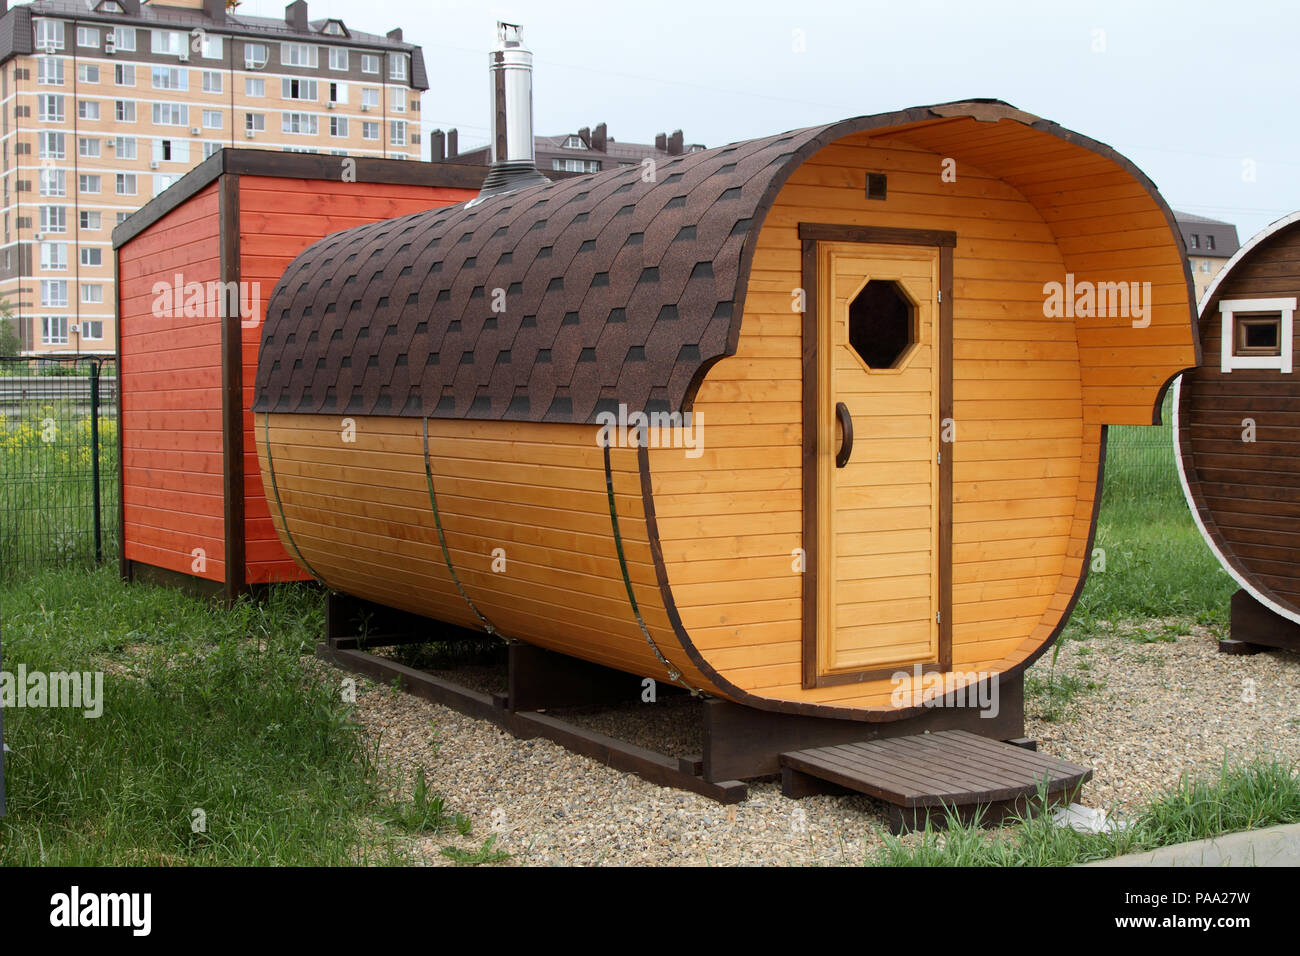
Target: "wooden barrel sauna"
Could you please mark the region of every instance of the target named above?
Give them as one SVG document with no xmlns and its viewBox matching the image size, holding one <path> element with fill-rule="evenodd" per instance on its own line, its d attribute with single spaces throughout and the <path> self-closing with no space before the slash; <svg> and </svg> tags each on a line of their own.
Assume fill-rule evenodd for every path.
<svg viewBox="0 0 1300 956">
<path fill-rule="evenodd" d="M 1107 424 L 1152 424 L 1169 380 L 1197 361 L 1191 279 L 1173 216 L 1151 183 L 1113 149 L 997 101 L 968 101 L 862 117 L 517 191 L 334 233 L 305 250 L 287 269 L 270 300 L 257 369 L 255 427 L 264 483 L 282 541 L 310 573 L 335 590 L 767 710 L 871 721 L 897 720 L 978 678 L 1015 678 L 1058 635 L 1083 583 L 1091 545 Z"/>
<path fill-rule="evenodd" d="M 1293 365 L 1298 343 L 1294 316 L 1300 296 L 1300 211 L 1278 220 L 1242 246 L 1223 268 L 1201 299 L 1199 332 L 1203 361 L 1181 376 L 1175 392 L 1174 443 L 1183 489 L 1195 520 L 1210 549 L 1241 588 L 1232 603 L 1232 638 L 1243 642 L 1300 649 L 1300 456 L 1300 378 Z"/>
</svg>

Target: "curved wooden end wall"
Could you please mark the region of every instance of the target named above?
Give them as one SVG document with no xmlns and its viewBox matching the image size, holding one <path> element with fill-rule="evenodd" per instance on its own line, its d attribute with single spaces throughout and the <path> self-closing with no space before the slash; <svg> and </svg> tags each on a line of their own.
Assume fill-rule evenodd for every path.
<svg viewBox="0 0 1300 956">
<path fill-rule="evenodd" d="M 689 641 L 733 696 L 764 707 L 766 700 L 892 711 L 890 680 L 805 689 L 801 676 L 801 574 L 792 573 L 792 550 L 801 546 L 801 316 L 791 311 L 792 291 L 801 286 L 800 221 L 955 231 L 953 498 L 953 669 L 960 672 L 1006 672 L 1040 654 L 1067 616 L 1087 569 L 1105 423 L 1149 423 L 1166 382 L 1195 359 L 1185 267 L 1165 215 L 1144 187 L 1110 160 L 1019 124 L 962 121 L 881 136 L 857 134 L 824 148 L 792 174 L 765 221 L 756 247 L 738 353 L 713 367 L 696 395 L 706 451 L 694 460 L 671 448 L 649 451 L 649 469 L 670 590 Z M 1044 282 L 1063 280 L 1066 270 L 1093 280 L 1152 279 L 1156 311 L 1148 329 L 1123 322 L 1044 317 Z M 865 199 L 865 170 L 888 173 L 888 201 Z M 956 157 L 957 182 L 940 181 L 941 160 Z M 890 570 L 881 568 L 881 604 L 889 603 Z M 1125 249 L 1124 229 L 1133 229 L 1131 250 Z M 976 161 L 996 165 L 996 176 Z"/>
<path fill-rule="evenodd" d="M 662 604 L 643 511 L 640 473 L 635 449 L 611 448 L 610 466 L 620 538 L 634 597 L 651 640 L 643 633 L 630 601 L 613 534 L 604 456 L 594 427 L 541 424 L 428 420 L 427 473 L 423 419 L 358 416 L 353 441 L 345 441 L 343 419 L 335 416 L 256 415 L 258 448 L 272 516 L 281 537 L 328 586 L 410 611 L 476 629 L 483 629 L 466 596 L 500 634 L 659 680 L 670 679 L 655 647 L 689 687 L 719 692 L 697 669 L 678 643 Z M 465 596 L 457 589 L 439 542 L 432 501 L 436 500 L 450 559 Z M 504 570 L 492 570 L 496 549 L 503 550 Z"/>
<path fill-rule="evenodd" d="M 1275 369 L 1235 369 L 1228 373 L 1221 372 L 1222 322 L 1219 305 L 1222 300 L 1300 297 L 1300 223 L 1283 227 L 1251 249 L 1223 275 L 1204 304 L 1200 329 L 1203 358 L 1201 366 L 1184 374 L 1179 391 L 1178 448 L 1190 503 L 1210 544 L 1237 581 L 1282 616 L 1300 624 L 1300 462 L 1295 451 L 1300 441 L 1300 370 L 1287 374 Z M 1243 441 L 1246 419 L 1255 422 L 1254 442 Z M 1293 353 L 1300 356 L 1300 336 L 1293 325 Z"/>
</svg>

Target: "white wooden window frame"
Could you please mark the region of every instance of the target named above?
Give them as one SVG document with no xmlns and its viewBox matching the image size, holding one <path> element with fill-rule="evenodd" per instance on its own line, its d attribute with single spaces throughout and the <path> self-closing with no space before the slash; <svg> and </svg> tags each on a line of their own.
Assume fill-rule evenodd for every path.
<svg viewBox="0 0 1300 956">
<path fill-rule="evenodd" d="M 1221 372 L 1229 373 L 1236 369 L 1276 369 L 1287 375 L 1293 373 L 1294 315 L 1297 305 L 1297 298 L 1242 299 L 1222 300 L 1219 305 L 1221 316 Z M 1280 339 L 1280 354 L 1276 356 L 1235 355 L 1236 314 L 1278 312 L 1281 316 Z"/>
</svg>

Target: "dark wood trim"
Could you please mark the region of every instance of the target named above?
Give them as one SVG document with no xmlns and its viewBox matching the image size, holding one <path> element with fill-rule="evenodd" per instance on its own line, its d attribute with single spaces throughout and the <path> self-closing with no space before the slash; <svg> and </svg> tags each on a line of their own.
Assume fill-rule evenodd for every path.
<svg viewBox="0 0 1300 956">
<path fill-rule="evenodd" d="M 802 595 L 802 678 L 805 689 L 887 679 L 900 670 L 900 666 L 820 675 L 817 667 L 818 533 L 818 482 L 816 448 L 819 424 L 818 307 L 818 242 L 825 241 L 909 245 L 938 249 L 938 298 L 935 323 L 940 355 L 938 417 L 939 547 L 939 612 L 937 661 L 922 664 L 922 673 L 952 670 L 952 481 L 954 441 L 949 448 L 942 440 L 943 422 L 953 418 L 953 255 L 957 232 L 799 222 L 798 230 L 802 243 L 802 280 L 805 296 L 802 324 L 803 533 L 805 566 Z"/>
<path fill-rule="evenodd" d="M 135 212 L 112 232 L 113 247 L 121 246 L 224 175 L 245 175 L 300 179 L 338 180 L 341 176 L 341 159 L 355 158 L 355 182 L 443 188 L 480 189 L 489 170 L 489 166 L 440 162 L 436 163 L 368 157 L 342 157 L 333 155 L 287 153 L 281 151 L 225 147 L 193 168 L 176 183 Z M 549 179 L 561 179 L 581 175 L 542 170 Z"/>
<path fill-rule="evenodd" d="M 220 315 L 222 368 L 222 426 L 225 592 L 228 601 L 234 601 L 247 590 L 245 527 L 243 369 L 243 330 L 238 305 L 242 297 L 236 296 L 234 314 Z M 222 283 L 238 283 L 240 279 L 239 190 L 241 178 L 237 175 L 226 175 L 219 182 L 220 276 Z"/>
<path fill-rule="evenodd" d="M 835 241 L 886 244 L 916 245 L 951 249 L 955 247 L 957 235 L 955 231 L 898 228 L 841 224 L 800 222 L 797 227 L 800 240 Z"/>
<path fill-rule="evenodd" d="M 1261 603 L 1243 589 L 1239 589 L 1230 600 L 1230 629 L 1231 641 L 1256 648 L 1278 648 L 1293 651 L 1300 651 L 1300 625 L 1283 617 Z"/>
<path fill-rule="evenodd" d="M 225 598 L 225 586 L 220 582 L 136 561 L 127 561 L 128 567 L 126 576 L 129 581 L 173 588 L 191 596 L 202 599 Z"/>
<path fill-rule="evenodd" d="M 819 546 L 817 500 L 818 380 L 818 336 L 816 303 L 818 296 L 817 241 L 805 238 L 801 244 L 801 262 L 804 299 L 801 325 L 802 373 L 802 541 L 804 564 L 802 583 L 802 682 L 805 689 L 816 685 L 818 570 L 816 558 Z"/>
</svg>

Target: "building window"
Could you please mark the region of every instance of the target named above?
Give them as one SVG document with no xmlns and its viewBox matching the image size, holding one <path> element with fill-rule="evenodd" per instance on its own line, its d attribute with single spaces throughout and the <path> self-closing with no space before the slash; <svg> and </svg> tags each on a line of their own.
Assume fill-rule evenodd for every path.
<svg viewBox="0 0 1300 956">
<path fill-rule="evenodd" d="M 1275 369 L 1285 374 L 1293 373 L 1294 315 L 1297 305 L 1297 298 L 1273 298 L 1222 300 L 1219 305 L 1221 321 L 1221 371 L 1227 373 L 1237 369 Z"/>
<path fill-rule="evenodd" d="M 379 89 L 363 88 L 361 104 L 363 110 L 377 109 L 379 106 Z"/>
<path fill-rule="evenodd" d="M 40 159 L 64 159 L 66 155 L 65 146 L 65 134 L 61 132 L 41 131 L 38 134 L 38 154 Z"/>
<path fill-rule="evenodd" d="M 348 34 L 341 21 L 334 19 L 330 19 L 325 25 L 322 32 L 328 35 L 337 36 L 347 36 Z"/>
<path fill-rule="evenodd" d="M 80 336 L 82 340 L 102 340 L 103 336 L 103 320 L 82 320 Z M 102 289 L 100 292 L 100 298 L 93 301 L 102 302 Z"/>
<path fill-rule="evenodd" d="M 153 121 L 155 125 L 178 126 L 188 126 L 188 108 L 185 104 L 177 103 L 156 102 L 152 104 L 153 110 Z"/>
<path fill-rule="evenodd" d="M 1211 262 L 1207 259 L 1199 260 L 1199 271 L 1206 274 L 1210 273 L 1211 269 Z"/>
<path fill-rule="evenodd" d="M 67 243 L 57 242 L 41 242 L 40 247 L 40 261 L 42 270 L 62 271 L 67 269 Z"/>
<path fill-rule="evenodd" d="M 157 162 L 180 162 L 189 163 L 189 140 L 181 139 L 174 140 L 170 139 L 155 139 L 153 144 L 152 159 Z"/>
<path fill-rule="evenodd" d="M 135 28 L 127 27 L 114 27 L 114 39 L 116 50 L 124 52 L 133 52 L 137 50 L 136 41 L 136 32 Z"/>
<path fill-rule="evenodd" d="M 600 161 L 592 160 L 570 159 L 552 159 L 552 170 L 587 173 L 600 171 Z"/>
<path fill-rule="evenodd" d="M 152 70 L 152 84 L 154 89 L 167 90 L 188 90 L 188 70 L 177 68 L 154 66 Z"/>
<path fill-rule="evenodd" d="M 38 85 L 62 85 L 64 81 L 63 59 L 58 57 L 40 57 L 38 61 Z"/>
<path fill-rule="evenodd" d="M 390 104 L 392 112 L 403 113 L 407 111 L 407 100 L 405 91 L 393 91 L 390 95 Z"/>
<path fill-rule="evenodd" d="M 154 29 L 151 33 L 151 53 L 165 55 L 178 55 L 188 52 L 187 35 L 178 31 L 169 31 Z"/>
<path fill-rule="evenodd" d="M 83 64 L 78 66 L 78 79 L 79 83 L 92 84 L 96 84 L 100 82 L 100 70 L 98 65 L 90 64 Z"/>
<path fill-rule="evenodd" d="M 347 84 L 332 82 L 329 85 L 329 101 L 332 103 L 341 103 L 346 104 L 348 101 L 348 89 Z"/>
<path fill-rule="evenodd" d="M 261 78 L 245 78 L 245 92 L 246 96 L 255 97 L 261 97 L 265 96 L 265 79 Z"/>
<path fill-rule="evenodd" d="M 317 117 L 309 113 L 283 112 L 282 117 L 282 132 L 301 135 L 317 135 L 318 131 Z"/>
<path fill-rule="evenodd" d="M 64 97 L 59 94 L 39 94 L 38 99 L 38 117 L 40 121 L 49 122 L 63 122 L 65 118 L 64 109 Z"/>
<path fill-rule="evenodd" d="M 42 344 L 51 345 L 63 345 L 68 343 L 68 321 L 66 316 L 47 316 L 42 318 Z"/>
<path fill-rule="evenodd" d="M 221 72 L 217 71 L 204 71 L 202 77 L 202 86 L 203 92 L 210 93 L 221 93 L 223 90 L 223 77 Z"/>
<path fill-rule="evenodd" d="M 313 68 L 317 68 L 317 47 L 313 45 L 297 43 L 281 43 L 281 66 L 287 66 Z"/>
<path fill-rule="evenodd" d="M 81 302 L 84 304 L 103 304 L 103 285 L 95 283 L 83 283 L 81 286 Z M 85 335 L 83 326 L 83 337 L 89 337 Z"/>
<path fill-rule="evenodd" d="M 361 56 L 361 69 L 364 74 L 379 74 L 379 57 L 375 54 L 363 54 Z"/>
<path fill-rule="evenodd" d="M 1206 239 L 1206 248 L 1209 250 L 1215 250 L 1215 236 L 1207 234 Z"/>
<path fill-rule="evenodd" d="M 115 213 L 115 225 L 120 225 L 130 217 L 131 213 L 130 211 L 119 211 Z"/>
<path fill-rule="evenodd" d="M 80 119 L 96 121 L 100 119 L 100 104 L 96 101 L 88 101 L 82 100 L 78 102 L 78 115 Z"/>
<path fill-rule="evenodd" d="M 136 103 L 132 101 L 117 100 L 115 103 L 115 117 L 118 122 L 136 122 Z"/>
<path fill-rule="evenodd" d="M 408 77 L 408 59 L 406 55 L 402 54 L 390 54 L 389 58 L 390 68 L 389 79 L 395 81 L 406 81 Z"/>
<path fill-rule="evenodd" d="M 336 137 L 346 137 L 348 134 L 348 117 L 330 116 L 330 135 Z"/>
<path fill-rule="evenodd" d="M 85 231 L 100 230 L 102 223 L 102 219 L 100 211 L 81 211 L 79 215 L 79 226 L 81 230 Z"/>
<path fill-rule="evenodd" d="M 570 135 L 565 140 L 563 144 L 563 148 L 576 149 L 588 149 L 586 143 L 578 135 Z"/>
<path fill-rule="evenodd" d="M 223 144 L 218 142 L 205 142 L 203 145 L 203 158 L 206 160 L 223 148 Z"/>
<path fill-rule="evenodd" d="M 204 33 L 201 43 L 200 55 L 205 58 L 214 59 L 222 59 L 224 52 L 224 44 L 223 37 L 214 34 Z"/>
<path fill-rule="evenodd" d="M 362 122 L 362 138 L 366 140 L 379 140 L 379 122 Z"/>
<path fill-rule="evenodd" d="M 115 64 L 114 69 L 114 75 L 115 83 L 120 86 L 127 86 L 131 87 L 135 86 L 135 66 L 132 64 Z"/>
<path fill-rule="evenodd" d="M 153 194 L 155 197 L 159 195 L 176 182 L 182 178 L 183 174 L 178 173 L 176 174 L 158 174 L 154 175 Z"/>
<path fill-rule="evenodd" d="M 407 139 L 407 123 L 404 121 L 390 121 L 390 145 L 397 146 L 405 146 Z"/>
<path fill-rule="evenodd" d="M 1191 234 L 1190 237 L 1191 242 L 1190 244 L 1192 249 L 1196 249 L 1199 248 L 1199 234 Z"/>
<path fill-rule="evenodd" d="M 103 259 L 102 254 L 102 249 L 95 247 L 87 247 L 81 249 L 80 253 L 81 265 L 87 267 L 98 267 L 102 266 Z"/>
<path fill-rule="evenodd" d="M 44 196 L 52 196 L 57 197 L 66 195 L 66 170 L 59 169 L 42 168 L 39 174 L 39 195 Z"/>
<path fill-rule="evenodd" d="M 36 41 L 36 48 L 38 52 L 64 49 L 64 25 L 62 21 L 43 19 L 35 21 Z"/>
<path fill-rule="evenodd" d="M 265 115 L 258 113 L 245 113 L 245 128 L 247 132 L 261 132 L 265 130 Z"/>
<path fill-rule="evenodd" d="M 330 47 L 328 64 L 330 70 L 345 71 L 349 69 L 349 50 L 342 47 Z"/>
<path fill-rule="evenodd" d="M 94 48 L 98 48 L 100 41 L 100 33 L 98 29 L 89 27 L 77 27 L 77 45 L 81 47 Z"/>
<path fill-rule="evenodd" d="M 221 111 L 217 110 L 203 110 L 202 115 L 202 121 L 204 128 L 221 130 L 223 126 L 223 115 Z"/>
<path fill-rule="evenodd" d="M 245 43 L 244 48 L 245 69 L 261 69 L 266 66 L 269 56 L 269 49 L 265 44 Z"/>
<path fill-rule="evenodd" d="M 48 307 L 66 307 L 68 303 L 67 292 L 67 280 L 41 280 L 41 305 Z M 65 342 L 66 340 L 66 325 L 65 327 Z"/>
<path fill-rule="evenodd" d="M 137 159 L 137 140 L 133 137 L 124 137 L 118 136 L 112 142 L 114 145 L 115 153 L 118 159 L 133 160 Z"/>
<path fill-rule="evenodd" d="M 79 190 L 82 193 L 97 194 L 101 192 L 101 177 L 97 174 L 79 174 Z"/>
<path fill-rule="evenodd" d="M 135 195 L 137 191 L 136 174 L 117 173 L 116 176 L 115 190 L 117 195 Z"/>
<path fill-rule="evenodd" d="M 66 217 L 66 206 L 40 206 L 40 232 L 45 233 L 58 234 L 67 232 Z"/>
<path fill-rule="evenodd" d="M 282 98 L 291 100 L 316 101 L 318 92 L 317 81 L 285 77 L 287 78 L 282 78 Z"/>
<path fill-rule="evenodd" d="M 78 139 L 78 154 L 83 157 L 94 158 L 99 158 L 101 155 L 101 146 L 99 138 L 91 138 L 83 137 Z"/>
</svg>

